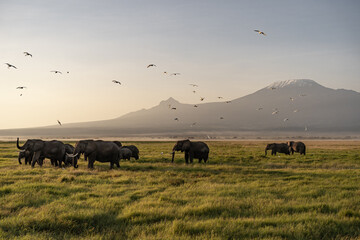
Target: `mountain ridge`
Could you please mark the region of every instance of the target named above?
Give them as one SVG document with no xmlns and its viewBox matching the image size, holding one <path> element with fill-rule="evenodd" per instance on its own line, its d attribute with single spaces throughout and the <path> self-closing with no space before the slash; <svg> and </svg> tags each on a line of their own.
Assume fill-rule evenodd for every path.
<svg viewBox="0 0 360 240">
<path fill-rule="evenodd" d="M 42 127 L 37 129 L 46 129 L 61 133 L 72 129 L 75 134 L 76 131 L 102 132 L 100 131 L 116 134 L 121 134 L 127 132 L 137 134 L 144 132 L 149 134 L 153 133 L 200 132 L 215 131 L 219 132 L 230 131 L 240 131 L 267 132 L 271 131 L 304 133 L 305 129 L 309 131 L 322 131 L 326 132 L 347 131 L 360 132 L 360 111 L 358 107 L 360 103 L 360 93 L 352 90 L 327 88 L 310 79 L 294 79 L 275 82 L 251 94 L 234 99 L 230 103 L 220 102 L 199 103 L 195 108 L 193 104 L 184 104 L 171 97 L 148 109 L 143 109 L 125 114 L 116 118 L 107 120 L 78 123 L 63 124 L 61 128 L 57 126 Z M 0 130 L 0 135 L 4 135 L 5 130 Z"/>
</svg>

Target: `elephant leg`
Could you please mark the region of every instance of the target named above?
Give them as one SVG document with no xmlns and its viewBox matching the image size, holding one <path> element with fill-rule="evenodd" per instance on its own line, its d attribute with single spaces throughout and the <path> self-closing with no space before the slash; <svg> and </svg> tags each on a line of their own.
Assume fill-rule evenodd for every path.
<svg viewBox="0 0 360 240">
<path fill-rule="evenodd" d="M 110 163 L 110 169 L 113 169 L 114 167 L 114 162 L 112 160 Z"/>
<path fill-rule="evenodd" d="M 185 152 L 185 158 L 186 164 L 190 163 L 188 161 L 189 157 L 189 153 Z"/>
<path fill-rule="evenodd" d="M 93 156 L 89 156 L 87 157 L 88 161 L 88 168 L 94 169 L 92 168 L 94 168 L 94 164 L 96 156 L 95 155 Z"/>
<path fill-rule="evenodd" d="M 37 162 L 40 156 L 40 152 L 35 152 L 33 155 L 31 166 L 34 167 L 36 162 Z"/>
<path fill-rule="evenodd" d="M 199 158 L 198 164 L 199 163 L 201 163 L 202 158 Z"/>
<path fill-rule="evenodd" d="M 193 153 L 189 153 L 190 161 L 190 163 L 193 163 L 194 154 Z"/>
</svg>

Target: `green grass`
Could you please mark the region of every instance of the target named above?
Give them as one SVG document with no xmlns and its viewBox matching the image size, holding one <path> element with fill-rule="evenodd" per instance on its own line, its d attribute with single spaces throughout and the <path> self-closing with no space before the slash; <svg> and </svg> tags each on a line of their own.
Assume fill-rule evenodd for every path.
<svg viewBox="0 0 360 240">
<path fill-rule="evenodd" d="M 185 165 L 182 153 L 177 153 L 175 163 L 171 163 L 170 152 L 174 142 L 131 142 L 140 148 L 140 160 L 122 161 L 120 169 L 109 170 L 109 164 L 96 162 L 94 170 L 87 170 L 87 163 L 80 159 L 78 169 L 59 169 L 51 166 L 48 159 L 42 168 L 37 165 L 34 169 L 27 165 L 18 165 L 15 142 L 0 142 L 0 239 L 360 239 L 360 142 L 337 142 L 333 143 L 309 142 L 307 155 L 281 156 L 264 156 L 265 142 L 242 142 L 209 142 L 210 158 L 208 163 Z"/>
</svg>

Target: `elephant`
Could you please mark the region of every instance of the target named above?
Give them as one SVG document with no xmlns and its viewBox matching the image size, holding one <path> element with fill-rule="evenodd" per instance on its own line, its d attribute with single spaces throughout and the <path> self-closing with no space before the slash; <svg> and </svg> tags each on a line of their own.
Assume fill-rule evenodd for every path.
<svg viewBox="0 0 360 240">
<path fill-rule="evenodd" d="M 66 154 L 64 164 L 66 165 L 64 166 L 69 166 L 74 165 L 74 161 L 76 161 L 76 163 L 79 158 L 79 156 L 71 157 Z M 65 144 L 65 152 L 69 154 L 72 154 L 74 152 L 75 148 L 71 145 L 69 144 Z"/>
<path fill-rule="evenodd" d="M 130 145 L 128 146 L 123 146 L 123 148 L 127 148 L 127 149 L 131 150 L 132 154 L 131 157 L 134 157 L 136 161 L 137 160 L 139 159 L 139 152 L 138 148 L 134 145 Z"/>
<path fill-rule="evenodd" d="M 30 166 L 33 156 L 33 152 L 31 152 L 27 150 L 28 151 L 19 151 L 18 161 L 20 165 L 21 163 L 22 165 L 21 159 L 24 158 L 25 158 L 25 165 L 27 165 L 29 163 Z M 40 156 L 39 161 L 40 162 L 42 163 L 44 159 L 44 157 L 42 156 Z"/>
<path fill-rule="evenodd" d="M 36 162 L 38 162 L 40 166 L 42 166 L 44 157 L 45 158 L 49 158 L 53 164 L 54 162 L 55 166 L 57 162 L 60 169 L 62 166 L 62 162 L 66 161 L 65 160 L 65 145 L 60 141 L 55 140 L 49 141 L 45 141 L 38 139 L 29 139 L 25 142 L 23 146 L 19 146 L 19 138 L 17 138 L 17 148 L 21 151 L 19 152 L 24 152 L 29 151 L 33 155 L 32 159 L 31 166 L 34 167 Z"/>
<path fill-rule="evenodd" d="M 289 148 L 287 144 L 285 143 L 272 143 L 267 145 L 265 149 L 265 157 L 267 154 L 267 150 L 272 150 L 271 155 L 276 155 L 277 152 L 282 153 L 284 153 L 288 155 L 290 154 Z"/>
<path fill-rule="evenodd" d="M 293 152 L 299 152 L 301 156 L 302 154 L 306 155 L 306 147 L 304 143 L 302 142 L 298 142 L 290 141 L 288 142 L 287 143 L 287 144 L 292 155 L 293 154 L 295 153 Z"/>
<path fill-rule="evenodd" d="M 129 148 L 123 147 L 121 147 L 119 151 L 120 151 L 119 154 L 119 158 L 121 159 L 125 159 L 130 160 L 130 159 L 132 156 L 132 152 Z"/>
<path fill-rule="evenodd" d="M 94 168 L 94 161 L 105 162 L 110 162 L 110 169 L 112 169 L 115 163 L 118 168 L 120 168 L 119 159 L 119 153 L 120 149 L 115 143 L 110 141 L 94 140 L 81 140 L 76 143 L 75 148 L 73 154 L 65 154 L 70 157 L 74 157 L 73 166 L 77 166 L 77 160 L 76 156 L 80 154 L 84 154 L 88 160 L 88 168 Z"/>
<path fill-rule="evenodd" d="M 122 147 L 122 145 L 120 141 L 113 141 L 117 146 Z"/>
<path fill-rule="evenodd" d="M 185 152 L 185 160 L 187 165 L 189 162 L 189 157 L 190 159 L 190 163 L 192 163 L 194 158 L 199 159 L 199 164 L 203 159 L 205 164 L 206 163 L 208 159 L 209 152 L 209 148 L 207 144 L 203 142 L 193 142 L 189 140 L 180 140 L 182 141 L 177 141 L 177 142 L 174 146 L 172 152 L 172 162 L 174 161 L 175 151 L 178 151 Z"/>
</svg>

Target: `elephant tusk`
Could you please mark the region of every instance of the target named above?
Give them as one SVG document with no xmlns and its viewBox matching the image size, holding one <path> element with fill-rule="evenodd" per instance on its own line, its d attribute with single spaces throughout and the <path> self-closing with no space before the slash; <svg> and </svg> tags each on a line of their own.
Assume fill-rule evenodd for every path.
<svg viewBox="0 0 360 240">
<path fill-rule="evenodd" d="M 70 157 L 76 157 L 78 154 L 79 153 L 75 154 L 70 154 L 66 153 L 67 156 Z"/>
</svg>

